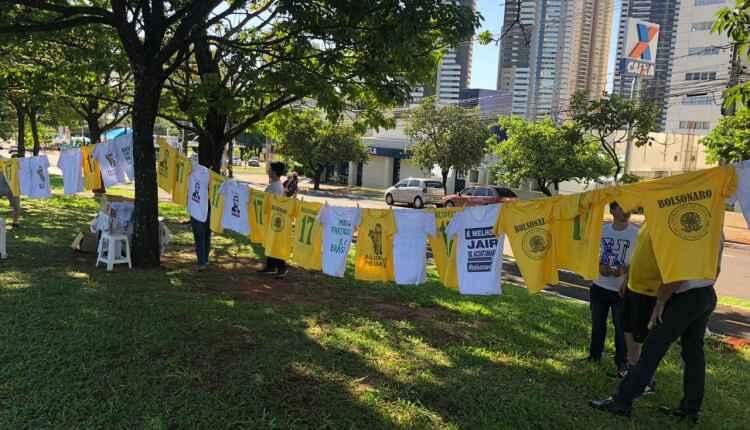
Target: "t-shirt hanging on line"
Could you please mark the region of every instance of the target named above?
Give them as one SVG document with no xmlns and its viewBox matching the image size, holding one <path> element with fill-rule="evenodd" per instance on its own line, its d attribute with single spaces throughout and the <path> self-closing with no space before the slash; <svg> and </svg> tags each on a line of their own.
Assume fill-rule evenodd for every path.
<svg viewBox="0 0 750 430">
<path fill-rule="evenodd" d="M 167 192 L 171 193 L 173 189 L 175 180 L 175 169 L 176 159 L 178 152 L 167 143 L 166 139 L 159 138 L 159 157 L 157 167 L 157 178 L 158 186 Z"/>
<path fill-rule="evenodd" d="M 322 259 L 322 269 L 324 273 L 331 276 L 340 277 L 344 276 L 347 264 L 347 259 L 351 245 L 354 230 L 360 222 L 360 208 L 353 208 L 335 207 L 327 205 L 321 209 L 319 216 L 319 221 L 323 228 Z"/>
<path fill-rule="evenodd" d="M 76 148 L 62 151 L 58 160 L 58 167 L 63 171 L 64 191 L 65 194 L 75 194 L 84 191 L 84 179 L 82 169 L 82 153 L 80 148 Z"/>
<path fill-rule="evenodd" d="M 293 262 L 303 268 L 310 270 L 321 270 L 322 232 L 322 226 L 317 220 L 322 204 L 313 202 L 302 202 L 296 206 L 296 210 L 293 216 L 295 221 L 292 244 L 292 258 Z"/>
<path fill-rule="evenodd" d="M 210 230 L 216 233 L 223 233 L 222 223 L 223 209 L 225 204 L 223 195 L 220 191 L 222 185 L 227 179 L 214 171 L 210 171 L 209 184 L 210 219 Z"/>
<path fill-rule="evenodd" d="M 201 222 L 205 222 L 208 217 L 209 203 L 208 193 L 210 172 L 207 167 L 194 163 L 188 182 L 189 187 L 188 196 L 188 210 L 191 217 Z"/>
<path fill-rule="evenodd" d="M 32 190 L 32 165 L 31 158 L 27 157 L 18 158 L 19 168 L 19 177 L 20 191 L 21 195 L 27 196 L 31 196 Z"/>
<path fill-rule="evenodd" d="M 442 283 L 446 287 L 456 289 L 458 288 L 458 282 L 456 270 L 456 237 L 449 238 L 446 233 L 447 226 L 452 220 L 455 214 L 460 212 L 464 209 L 459 207 L 453 208 L 438 208 L 433 211 L 435 215 L 437 228 L 437 232 L 429 238 L 430 246 L 437 271 Z"/>
<path fill-rule="evenodd" d="M 502 295 L 501 279 L 503 251 L 503 236 L 494 232 L 494 226 L 500 211 L 500 205 L 466 207 L 463 212 L 456 214 L 448 226 L 446 232 L 449 237 L 456 237 L 457 241 L 456 252 L 457 269 L 460 293 L 470 295 Z"/>
<path fill-rule="evenodd" d="M 187 204 L 187 197 L 189 184 L 188 182 L 192 169 L 192 161 L 183 155 L 178 153 L 175 164 L 175 182 L 172 194 L 172 201 L 177 204 L 183 207 Z"/>
<path fill-rule="evenodd" d="M 32 198 L 47 198 L 51 197 L 50 184 L 48 171 L 49 163 L 47 156 L 36 156 L 28 159 L 28 164 L 30 177 L 29 181 L 30 187 L 28 196 Z"/>
<path fill-rule="evenodd" d="M 249 195 L 249 190 L 246 185 L 233 180 L 226 180 L 221 187 L 220 191 L 224 199 L 224 203 L 222 219 L 222 225 L 223 229 L 234 231 L 243 235 L 249 235 L 249 223 L 247 210 Z"/>
<path fill-rule="evenodd" d="M 750 160 L 746 160 L 742 162 L 734 164 L 734 165 L 738 180 L 738 187 L 737 194 L 748 228 L 750 228 Z"/>
<path fill-rule="evenodd" d="M 84 185 L 86 190 L 97 190 L 101 188 L 102 184 L 101 172 L 98 161 L 94 158 L 93 153 L 96 148 L 96 145 L 86 145 L 81 147 L 82 159 L 82 165 L 84 177 Z"/>
<path fill-rule="evenodd" d="M 299 202 L 293 198 L 281 197 L 266 193 L 266 200 L 264 205 L 265 217 L 268 221 L 266 225 L 266 230 L 264 234 L 264 246 L 266 256 L 284 260 L 289 259 L 291 252 L 291 241 L 292 229 L 294 220 L 293 216 L 296 211 L 296 206 Z"/>
<path fill-rule="evenodd" d="M 112 143 L 118 153 L 118 162 L 120 168 L 131 182 L 135 180 L 134 169 L 133 144 L 133 133 L 126 133 L 128 134 L 121 135 L 111 141 Z"/>
<path fill-rule="evenodd" d="M 102 180 L 105 187 L 111 187 L 118 184 L 127 183 L 127 177 L 122 169 L 119 161 L 120 157 L 119 151 L 112 141 L 97 144 L 92 156 L 98 161 L 100 167 Z"/>
<path fill-rule="evenodd" d="M 397 232 L 393 240 L 394 278 L 396 283 L 402 285 L 416 285 L 424 283 L 426 279 L 426 249 L 428 236 L 436 235 L 436 222 L 434 213 L 420 210 L 394 210 Z"/>
<path fill-rule="evenodd" d="M 19 177 L 20 171 L 18 159 L 15 158 L 11 159 L 0 159 L 0 172 L 4 177 L 10 192 L 14 196 L 21 196 Z"/>
<path fill-rule="evenodd" d="M 264 244 L 266 215 L 265 209 L 266 195 L 263 191 L 252 189 L 251 190 L 249 205 L 250 226 L 251 225 L 249 238 L 252 243 L 260 244 Z"/>
<path fill-rule="evenodd" d="M 396 232 L 395 220 L 393 210 L 387 209 L 362 209 L 362 218 L 358 227 L 357 253 L 355 263 L 355 278 L 359 280 L 387 282 L 393 279 L 393 238 Z"/>
</svg>

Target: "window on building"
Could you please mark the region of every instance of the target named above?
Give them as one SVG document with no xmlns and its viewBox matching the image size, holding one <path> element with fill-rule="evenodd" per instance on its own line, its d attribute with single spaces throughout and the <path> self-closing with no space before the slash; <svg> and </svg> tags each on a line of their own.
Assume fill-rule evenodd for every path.
<svg viewBox="0 0 750 430">
<path fill-rule="evenodd" d="M 705 105 L 714 104 L 714 100 L 712 95 L 701 94 L 699 95 L 687 95 L 683 100 L 682 104 L 687 105 Z"/>
<path fill-rule="evenodd" d="M 713 24 L 713 21 L 706 21 L 702 22 L 698 22 L 692 23 L 690 28 L 691 32 L 702 31 L 706 31 L 710 30 Z"/>
<path fill-rule="evenodd" d="M 720 51 L 719 47 L 712 46 L 708 47 L 692 47 L 688 49 L 688 55 L 698 55 L 702 56 L 711 55 L 718 55 Z"/>
<path fill-rule="evenodd" d="M 695 0 L 694 3 L 695 6 L 716 5 L 719 4 L 725 4 L 727 0 Z"/>
<path fill-rule="evenodd" d="M 690 73 L 685 73 L 685 81 L 697 81 L 701 80 L 706 81 L 716 80 L 717 76 L 717 72 L 694 72 Z"/>
<path fill-rule="evenodd" d="M 710 122 L 706 121 L 679 121 L 679 129 L 689 129 L 694 130 L 698 129 L 702 130 L 706 130 L 710 129 Z"/>
</svg>

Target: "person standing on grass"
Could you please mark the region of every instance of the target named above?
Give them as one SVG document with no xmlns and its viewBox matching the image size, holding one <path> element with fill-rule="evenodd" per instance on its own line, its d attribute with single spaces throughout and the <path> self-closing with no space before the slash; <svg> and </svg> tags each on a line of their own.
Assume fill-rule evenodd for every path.
<svg viewBox="0 0 750 430">
<path fill-rule="evenodd" d="M 268 174 L 269 180 L 269 185 L 265 188 L 265 192 L 281 197 L 285 195 L 285 190 L 280 178 L 286 174 L 287 169 L 285 164 L 281 162 L 272 162 L 269 166 Z M 288 270 L 286 265 L 286 261 L 277 258 L 267 257 L 265 267 L 258 272 L 262 274 L 274 274 L 280 278 L 286 276 Z"/>
<path fill-rule="evenodd" d="M 4 176 L 0 173 L 0 197 L 4 197 L 8 200 L 11 207 L 12 212 L 12 224 L 13 228 L 19 228 L 19 219 L 21 211 L 20 201 L 20 197 L 13 195 L 9 185 Z"/>
<path fill-rule="evenodd" d="M 625 376 L 614 396 L 589 402 L 591 407 L 617 415 L 629 416 L 632 409 L 632 403 L 636 398 L 645 393 L 646 388 L 652 383 L 655 372 L 672 343 L 679 339 L 681 344 L 681 355 L 684 363 L 683 378 L 683 398 L 677 408 L 662 407 L 661 411 L 680 420 L 687 420 L 694 424 L 698 422 L 705 389 L 705 368 L 704 339 L 709 319 L 717 304 L 717 298 L 714 286 L 721 269 L 720 264 L 723 251 L 723 239 L 722 237 L 715 278 L 708 280 L 690 280 L 664 284 L 658 290 L 648 325 L 650 332 L 646 339 L 638 362 Z"/>
<path fill-rule="evenodd" d="M 627 275 L 638 232 L 638 227 L 630 223 L 630 213 L 623 210 L 617 203 L 613 201 L 610 205 L 610 212 L 613 217 L 613 222 L 604 226 L 602 235 L 600 253 L 600 276 L 592 285 L 590 289 L 591 329 L 591 337 L 588 356 L 585 360 L 595 362 L 601 361 L 607 333 L 607 321 L 608 315 L 611 311 L 615 337 L 615 364 L 618 371 L 623 371 L 627 365 L 623 321 L 623 298 L 627 283 Z"/>
</svg>

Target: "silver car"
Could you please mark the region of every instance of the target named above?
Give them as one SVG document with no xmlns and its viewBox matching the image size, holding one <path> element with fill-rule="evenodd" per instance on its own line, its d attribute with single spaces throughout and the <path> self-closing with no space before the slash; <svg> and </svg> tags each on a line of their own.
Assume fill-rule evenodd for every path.
<svg viewBox="0 0 750 430">
<path fill-rule="evenodd" d="M 435 179 L 406 178 L 400 181 L 396 184 L 386 190 L 384 194 L 387 205 L 404 204 L 410 205 L 416 208 L 422 208 L 427 204 L 439 205 L 444 195 L 444 190 L 441 180 Z"/>
</svg>

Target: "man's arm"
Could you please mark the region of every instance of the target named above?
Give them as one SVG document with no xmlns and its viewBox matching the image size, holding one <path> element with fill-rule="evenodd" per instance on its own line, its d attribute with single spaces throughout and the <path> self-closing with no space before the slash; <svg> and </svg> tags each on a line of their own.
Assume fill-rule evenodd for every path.
<svg viewBox="0 0 750 430">
<path fill-rule="evenodd" d="M 653 311 L 649 325 L 649 329 L 653 329 L 657 325 L 662 322 L 662 316 L 664 309 L 666 303 L 678 288 L 682 285 L 683 281 L 680 281 L 661 285 L 657 293 L 657 301 Z"/>
</svg>

